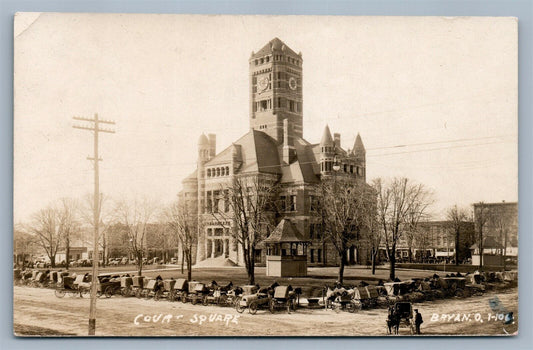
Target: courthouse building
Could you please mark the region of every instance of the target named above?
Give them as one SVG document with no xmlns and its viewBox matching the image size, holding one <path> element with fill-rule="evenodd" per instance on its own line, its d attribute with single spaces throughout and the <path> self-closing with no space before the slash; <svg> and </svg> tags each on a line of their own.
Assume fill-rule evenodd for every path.
<svg viewBox="0 0 533 350">
<path fill-rule="evenodd" d="M 287 218 L 293 223 L 302 237 L 309 241 L 307 256 L 309 265 L 338 264 L 338 256 L 332 245 L 323 239 L 321 220 L 316 211 L 317 185 L 327 176 L 337 176 L 350 181 L 366 181 L 365 149 L 361 138 L 358 134 L 351 149 L 342 149 L 340 133 L 331 134 L 329 127 L 325 126 L 320 142 L 312 143 L 304 139 L 303 120 L 303 59 L 301 53 L 296 53 L 279 39 L 275 38 L 258 51 L 252 52 L 249 63 L 249 131 L 217 154 L 216 134 L 201 135 L 198 142 L 198 154 L 197 169 L 183 181 L 183 189 L 179 197 L 198 207 L 199 226 L 196 262 L 231 262 L 244 266 L 241 248 L 232 238 L 228 227 L 235 227 L 231 221 L 223 222 L 213 216 L 219 213 L 227 213 L 230 209 L 223 196 L 225 186 L 230 186 L 232 177 L 245 174 L 276 182 L 281 187 L 280 200 L 284 203 L 280 219 Z M 358 242 L 354 241 L 348 252 L 347 260 L 349 264 L 365 262 Z M 256 262 L 265 263 L 265 248 L 261 244 L 256 251 Z"/>
</svg>

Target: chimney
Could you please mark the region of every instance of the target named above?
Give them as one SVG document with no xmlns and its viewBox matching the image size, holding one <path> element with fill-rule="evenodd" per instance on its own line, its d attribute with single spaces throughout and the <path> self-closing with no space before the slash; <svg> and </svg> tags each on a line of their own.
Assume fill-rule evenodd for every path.
<svg viewBox="0 0 533 350">
<path fill-rule="evenodd" d="M 334 133 L 334 143 L 336 148 L 340 148 L 341 138 L 341 137 L 340 133 Z"/>
<path fill-rule="evenodd" d="M 209 144 L 209 159 L 211 159 L 215 157 L 216 153 L 216 134 L 208 134 Z"/>
</svg>

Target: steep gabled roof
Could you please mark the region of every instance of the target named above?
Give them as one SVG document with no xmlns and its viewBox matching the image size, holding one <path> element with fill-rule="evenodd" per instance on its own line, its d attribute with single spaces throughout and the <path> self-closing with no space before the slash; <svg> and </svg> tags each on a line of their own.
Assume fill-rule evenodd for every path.
<svg viewBox="0 0 533 350">
<path fill-rule="evenodd" d="M 276 174 L 281 173 L 279 156 L 276 143 L 269 135 L 257 130 L 252 130 L 243 136 L 206 163 L 206 166 L 231 163 L 233 157 L 237 157 L 237 159 L 242 165 L 239 172 L 243 173 L 250 172 L 256 172 Z M 237 151 L 235 155 L 234 149 Z"/>
<path fill-rule="evenodd" d="M 317 161 L 317 157 L 314 153 L 314 146 L 302 138 L 294 136 L 293 139 L 294 140 L 293 144 L 296 156 L 290 164 L 283 164 L 281 169 L 282 173 L 281 183 L 318 183 L 319 179 L 316 175 L 320 173 L 320 167 Z M 282 152 L 283 145 L 279 146 L 279 151 Z"/>
<path fill-rule="evenodd" d="M 290 220 L 286 219 L 282 219 L 282 220 L 278 225 L 270 236 L 263 241 L 263 243 L 284 243 L 309 242 L 305 240 L 296 227 Z"/>
<path fill-rule="evenodd" d="M 287 53 L 293 56 L 300 56 L 291 49 L 282 41 L 278 38 L 276 37 L 268 42 L 267 44 L 256 53 L 252 54 L 252 58 L 259 57 L 261 57 L 272 53 L 276 51 L 280 52 Z"/>
</svg>

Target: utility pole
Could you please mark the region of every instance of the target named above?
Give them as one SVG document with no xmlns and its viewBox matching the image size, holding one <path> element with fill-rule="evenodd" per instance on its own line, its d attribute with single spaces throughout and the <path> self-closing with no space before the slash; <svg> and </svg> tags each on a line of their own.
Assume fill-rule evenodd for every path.
<svg viewBox="0 0 533 350">
<path fill-rule="evenodd" d="M 99 123 L 112 124 L 116 123 L 112 121 L 102 120 L 98 120 L 98 114 L 95 114 L 93 119 L 78 117 L 73 117 L 74 120 L 84 121 L 86 122 L 93 123 L 91 127 L 74 125 L 73 128 L 92 131 L 94 135 L 94 157 L 87 157 L 87 159 L 94 162 L 94 203 L 93 208 L 94 230 L 93 250 L 92 269 L 91 291 L 90 296 L 90 309 L 88 335 L 95 335 L 96 319 L 96 296 L 97 292 L 99 253 L 98 247 L 99 233 L 100 207 L 99 176 L 99 161 L 103 160 L 99 158 L 98 147 L 98 136 L 100 132 L 112 133 L 116 132 L 114 130 L 104 129 L 100 128 Z"/>
</svg>

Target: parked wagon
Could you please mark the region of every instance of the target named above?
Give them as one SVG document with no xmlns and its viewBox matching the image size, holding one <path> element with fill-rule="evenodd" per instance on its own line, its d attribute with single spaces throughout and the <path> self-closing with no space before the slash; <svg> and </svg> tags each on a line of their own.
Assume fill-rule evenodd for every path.
<svg viewBox="0 0 533 350">
<path fill-rule="evenodd" d="M 119 293 L 121 288 L 121 281 L 119 276 L 115 275 L 116 276 L 106 275 L 99 275 L 97 281 L 97 297 L 101 297 L 103 294 L 106 298 L 110 298 L 113 295 Z"/>
<path fill-rule="evenodd" d="M 203 297 L 208 291 L 204 283 L 199 282 L 195 281 L 190 281 L 188 284 L 188 289 L 187 293 L 182 294 L 182 295 L 181 299 L 183 303 L 190 301 L 193 305 L 199 302 L 200 301 L 202 301 Z"/>
<path fill-rule="evenodd" d="M 139 297 L 143 297 L 149 299 L 147 298 L 154 297 L 158 293 L 163 283 L 162 280 L 154 279 L 145 279 L 145 284 L 141 292 Z"/>
<path fill-rule="evenodd" d="M 168 279 L 170 280 L 164 280 L 159 283 L 159 287 L 154 296 L 154 300 L 158 301 L 159 300 L 163 298 L 167 298 L 169 300 L 171 299 L 171 295 L 173 295 L 174 285 L 175 287 L 176 280 L 172 279 Z"/>
<path fill-rule="evenodd" d="M 182 300 L 182 296 L 186 295 L 188 290 L 188 282 L 186 279 L 180 278 L 181 279 L 177 279 L 175 283 L 172 291 L 169 296 L 169 300 L 172 301 Z"/>
<path fill-rule="evenodd" d="M 233 283 L 229 282 L 226 286 L 219 286 L 214 280 L 208 289 L 208 293 L 203 296 L 202 303 L 204 306 L 210 304 L 215 304 L 220 306 L 224 306 L 233 305 L 235 298 L 234 299 L 235 293 L 227 293 L 233 290 Z"/>
<path fill-rule="evenodd" d="M 133 278 L 129 276 L 124 276 L 120 278 L 120 292 L 122 296 L 127 297 L 132 296 L 135 294 L 132 285 L 133 287 Z"/>
<path fill-rule="evenodd" d="M 131 286 L 133 294 L 140 299 L 142 291 L 144 287 L 144 276 L 133 276 L 132 279 L 132 284 Z"/>
<path fill-rule="evenodd" d="M 248 309 L 248 312 L 252 314 L 252 315 L 256 313 L 258 309 L 270 309 L 270 296 L 268 292 L 268 288 L 264 290 L 264 292 L 259 293 L 259 286 L 255 285 L 247 285 L 242 287 L 241 286 L 242 292 L 241 296 L 239 300 L 235 302 L 235 309 L 240 313 L 244 312 L 244 310 Z"/>
<path fill-rule="evenodd" d="M 291 285 L 288 286 L 277 286 L 274 291 L 274 294 L 270 301 L 270 311 L 273 312 L 278 309 L 286 309 L 290 315 L 291 310 L 296 311 L 295 295 L 296 296 Z"/>
<path fill-rule="evenodd" d="M 62 298 L 67 294 L 72 297 L 77 296 L 83 297 L 85 295 L 89 294 L 90 290 L 87 275 L 66 275 L 60 274 L 61 277 L 54 292 L 56 297 Z"/>
<path fill-rule="evenodd" d="M 401 328 L 409 328 L 411 334 L 414 334 L 415 330 L 414 317 L 412 305 L 410 302 L 396 302 L 393 307 L 393 313 L 398 323 L 397 324 L 398 329 Z"/>
</svg>

